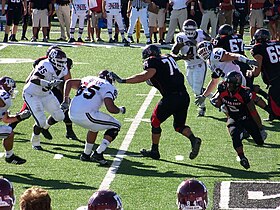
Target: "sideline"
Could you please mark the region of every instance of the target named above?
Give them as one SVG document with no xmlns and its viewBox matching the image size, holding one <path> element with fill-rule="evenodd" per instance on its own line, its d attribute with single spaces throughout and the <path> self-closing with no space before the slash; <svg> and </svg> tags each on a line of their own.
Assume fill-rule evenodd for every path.
<svg viewBox="0 0 280 210">
<path fill-rule="evenodd" d="M 116 175 L 118 169 L 123 159 L 126 155 L 125 154 L 128 149 L 129 146 L 140 123 L 148 107 L 155 95 L 157 90 L 156 88 L 152 87 L 152 88 L 146 98 L 138 112 L 131 124 L 131 125 L 118 151 L 118 152 L 106 174 L 100 186 L 99 185 L 99 190 L 105 189 L 109 189 L 110 185 L 113 181 Z"/>
</svg>

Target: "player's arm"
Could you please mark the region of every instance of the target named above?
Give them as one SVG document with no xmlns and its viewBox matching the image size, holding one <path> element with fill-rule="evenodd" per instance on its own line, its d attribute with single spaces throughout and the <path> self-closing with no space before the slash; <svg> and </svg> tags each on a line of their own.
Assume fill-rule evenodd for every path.
<svg viewBox="0 0 280 210">
<path fill-rule="evenodd" d="M 114 102 L 112 98 L 106 97 L 104 100 L 104 102 L 105 106 L 108 111 L 109 112 L 113 114 L 123 113 L 124 115 L 125 111 L 125 108 L 123 107 L 117 107 Z"/>
<path fill-rule="evenodd" d="M 184 43 L 182 42 L 178 42 L 176 41 L 174 45 L 173 45 L 171 50 L 172 54 L 178 55 L 180 50 L 184 45 Z"/>
<path fill-rule="evenodd" d="M 19 121 L 16 116 L 9 116 L 7 111 L 2 118 L 2 120 L 3 122 L 8 124 L 12 123 L 17 122 Z"/>
<path fill-rule="evenodd" d="M 156 69 L 154 68 L 149 68 L 144 71 L 138 74 L 136 74 L 130 77 L 124 79 L 119 77 L 118 75 L 112 72 L 111 73 L 114 79 L 119 83 L 131 83 L 131 84 L 144 82 L 148 80 L 154 76 L 156 72 Z"/>
<path fill-rule="evenodd" d="M 70 96 L 69 96 L 71 89 L 78 89 L 81 83 L 81 79 L 70 79 L 66 80 L 64 87 L 63 94 L 63 98 L 65 102 L 69 103 L 70 101 Z"/>
<path fill-rule="evenodd" d="M 259 128 L 260 129 L 264 128 L 263 127 L 260 116 L 259 115 L 256 109 L 255 104 L 253 100 L 249 100 L 251 101 L 247 104 L 247 107 L 253 119 L 257 124 Z"/>
<path fill-rule="evenodd" d="M 263 59 L 263 56 L 259 54 L 255 55 L 254 57 L 258 63 L 258 67 L 257 65 L 253 70 L 247 70 L 247 71 L 246 75 L 250 77 L 254 76 L 256 77 L 260 74 L 261 70 L 262 63 Z"/>
<path fill-rule="evenodd" d="M 225 52 L 220 60 L 221 61 L 223 62 L 228 61 L 232 61 L 237 60 L 241 62 L 245 63 L 249 65 L 258 66 L 258 62 L 255 60 L 251 60 L 246 57 L 243 55 L 236 53 Z"/>
<path fill-rule="evenodd" d="M 211 94 L 213 90 L 215 90 L 219 82 L 219 78 L 212 78 L 210 82 L 208 84 L 205 90 L 202 95 L 206 97 L 207 97 Z"/>
</svg>

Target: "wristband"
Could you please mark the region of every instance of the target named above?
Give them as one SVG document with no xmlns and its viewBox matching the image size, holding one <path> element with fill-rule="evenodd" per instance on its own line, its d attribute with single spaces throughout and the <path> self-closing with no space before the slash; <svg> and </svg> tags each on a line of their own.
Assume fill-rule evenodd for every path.
<svg viewBox="0 0 280 210">
<path fill-rule="evenodd" d="M 243 55 L 239 55 L 238 60 L 239 61 L 245 63 L 246 63 L 248 59 L 244 56 Z"/>
</svg>

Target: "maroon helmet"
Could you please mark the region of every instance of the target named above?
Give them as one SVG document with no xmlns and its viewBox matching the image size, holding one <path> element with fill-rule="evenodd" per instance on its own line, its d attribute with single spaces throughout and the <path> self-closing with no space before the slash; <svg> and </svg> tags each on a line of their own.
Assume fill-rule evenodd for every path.
<svg viewBox="0 0 280 210">
<path fill-rule="evenodd" d="M 107 70 L 103 70 L 99 72 L 98 77 L 106 80 L 110 82 L 111 84 L 115 81 L 113 77 L 112 76 L 111 72 Z"/>
<path fill-rule="evenodd" d="M 13 208 L 15 201 L 14 191 L 13 188 L 12 183 L 8 180 L 4 178 L 0 178 L 0 210 L 9 210 L 13 209 Z"/>
<path fill-rule="evenodd" d="M 14 91 L 16 88 L 16 83 L 12 78 L 5 76 L 3 77 L 1 77 L 0 80 L 0 88 L 5 90 L 7 92 L 12 96 L 14 96 Z"/>
<path fill-rule="evenodd" d="M 193 210 L 195 209 L 200 210 L 204 210 L 207 208 L 208 200 L 207 191 L 206 187 L 201 181 L 195 180 L 189 179 L 191 180 L 185 180 L 178 186 L 177 193 L 177 201 L 178 209 L 181 210 Z"/>
<path fill-rule="evenodd" d="M 90 198 L 88 202 L 88 210 L 123 210 L 122 206 L 122 202 L 120 197 L 114 191 L 108 190 L 101 190 L 96 192 L 90 197 Z"/>
</svg>

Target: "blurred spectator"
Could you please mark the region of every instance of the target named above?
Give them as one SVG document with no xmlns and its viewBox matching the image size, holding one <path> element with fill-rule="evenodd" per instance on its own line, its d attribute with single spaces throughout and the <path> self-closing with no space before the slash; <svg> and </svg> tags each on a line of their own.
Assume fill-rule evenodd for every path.
<svg viewBox="0 0 280 210">
<path fill-rule="evenodd" d="M 56 6 L 56 14 L 59 21 L 60 26 L 60 30 L 61 34 L 59 39 L 56 41 L 66 41 L 66 34 L 67 32 L 67 38 L 70 39 L 70 20 L 71 22 L 70 15 L 70 1 L 68 0 L 55 0 Z M 66 28 L 66 31 L 65 30 Z"/>
<path fill-rule="evenodd" d="M 51 198 L 47 190 L 43 189 L 42 188 L 33 186 L 33 187 L 27 189 L 20 197 L 20 210 L 51 210 Z"/>
<path fill-rule="evenodd" d="M 220 8 L 219 17 L 218 19 L 219 23 L 220 26 L 224 24 L 227 24 L 232 25 L 233 13 L 233 7 L 234 9 L 232 1 L 238 1 L 236 0 L 221 0 L 220 5 L 219 3 Z M 240 0 L 239 2 L 241 2 Z"/>
<path fill-rule="evenodd" d="M 251 0 L 250 3 L 250 13 L 249 17 L 250 17 L 249 21 L 250 25 L 250 34 L 251 40 L 250 44 L 252 45 L 255 43 L 253 39 L 254 33 L 255 35 L 256 30 L 263 27 L 264 15 L 263 13 L 264 5 L 265 0 Z"/>
<path fill-rule="evenodd" d="M 202 18 L 202 14 L 199 7 L 198 0 L 190 0 L 188 4 L 188 19 L 190 19 L 194 20 L 197 24 L 198 28 L 200 28 Z"/>
<path fill-rule="evenodd" d="M 212 1 L 206 0 L 200 0 L 198 1 L 199 3 L 200 10 L 202 13 L 202 20 L 200 28 L 206 32 L 208 31 L 207 28 L 209 21 L 211 25 L 211 33 L 209 33 L 213 39 L 216 36 L 217 30 L 218 17 L 219 9 L 219 0 L 210 0 Z"/>
<path fill-rule="evenodd" d="M 170 0 L 169 3 L 172 7 L 172 11 L 171 12 L 169 26 L 168 31 L 166 37 L 166 43 L 169 44 L 171 43 L 173 38 L 174 38 L 174 34 L 176 29 L 179 23 L 180 31 L 181 31 L 183 24 L 183 23 L 187 18 L 187 0 Z"/>
<path fill-rule="evenodd" d="M 43 42 L 48 42 L 47 37 L 47 31 L 49 26 L 48 19 L 52 12 L 52 5 L 51 0 L 30 0 L 31 7 L 30 7 L 32 15 L 32 24 L 33 36 L 31 40 L 31 42 L 36 42 L 37 40 L 38 35 L 39 31 L 39 27 L 42 27 L 43 37 Z"/>
<path fill-rule="evenodd" d="M 149 24 L 150 36 L 151 38 L 154 33 L 155 38 L 155 42 L 157 42 L 156 34 L 157 32 L 157 26 L 159 29 L 159 43 L 163 43 L 163 35 L 165 23 L 166 15 L 166 13 L 168 9 L 168 0 L 153 0 L 153 1 L 159 8 L 158 14 L 157 14 L 150 12 L 149 13 Z"/>
<path fill-rule="evenodd" d="M 17 0 L 19 1 L 11 0 L 2 0 L 2 15 L 6 15 L 6 20 L 5 33 L 3 42 L 8 42 L 8 35 L 10 31 L 10 27 L 12 26 L 12 30 L 10 38 L 10 41 L 14 41 L 17 42 L 16 35 L 19 23 L 22 17 L 22 15 L 25 15 L 27 12 L 27 4 L 26 0 Z M 7 2 L 7 9 L 5 12 L 5 6 Z"/>
<path fill-rule="evenodd" d="M 279 17 L 280 13 L 280 2 L 276 0 L 268 0 L 270 1 L 265 1 L 264 6 L 265 16 L 266 14 L 268 21 L 269 19 L 269 29 L 271 34 L 271 38 L 274 40 L 280 40 L 280 21 Z"/>
<path fill-rule="evenodd" d="M 233 0 L 233 4 L 235 9 L 233 13 L 233 20 L 232 24 L 234 33 L 238 33 L 237 30 L 238 30 L 238 26 L 240 26 L 239 30 L 239 34 L 243 37 L 244 31 L 244 27 L 247 22 L 248 22 L 249 18 L 249 0 L 240 1 L 238 0 Z"/>
<path fill-rule="evenodd" d="M 132 43 L 133 42 L 133 38 L 132 37 L 135 26 L 138 19 L 139 18 L 142 25 L 144 29 L 144 33 L 146 37 L 147 41 L 146 42 L 147 44 L 151 44 L 149 28 L 148 23 L 148 10 L 147 12 L 148 3 L 145 2 L 141 0 L 129 0 L 128 5 L 127 11 L 127 15 L 129 18 L 128 38 L 128 41 Z"/>
<path fill-rule="evenodd" d="M 98 22 L 101 17 L 102 19 L 102 0 L 96 0 L 97 6 L 93 6 L 89 5 L 90 6 L 91 18 L 91 24 L 90 34 L 88 36 L 90 40 L 90 37 L 93 43 L 94 41 L 94 32 L 96 35 L 96 41 L 100 42 L 104 42 L 103 41 L 100 36 L 101 32 L 101 28 L 98 27 Z"/>
<path fill-rule="evenodd" d="M 75 29 L 78 18 L 79 20 L 79 24 L 78 37 L 77 41 L 79 42 L 83 42 L 82 38 L 82 34 L 84 29 L 84 23 L 87 13 L 89 9 L 89 5 L 88 0 L 70 0 L 70 3 L 72 3 L 71 17 L 70 30 L 70 38 L 68 42 L 71 43 L 75 42 L 76 41 L 74 37 Z"/>
<path fill-rule="evenodd" d="M 27 0 L 27 8 L 26 6 L 27 11 L 25 15 L 22 16 L 22 33 L 21 40 L 25 40 L 25 41 L 29 39 L 26 37 L 26 33 L 27 29 L 28 26 L 31 21 L 30 5 L 30 0 Z"/>
<path fill-rule="evenodd" d="M 15 200 L 14 189 L 12 184 L 8 179 L 1 177 L 0 178 L 0 210 L 13 210 L 14 208 Z"/>
</svg>

